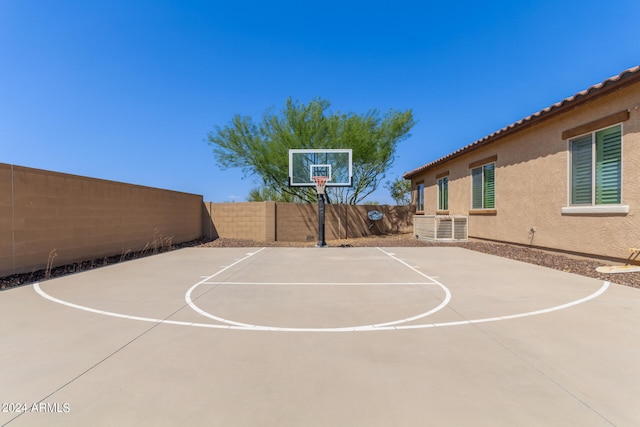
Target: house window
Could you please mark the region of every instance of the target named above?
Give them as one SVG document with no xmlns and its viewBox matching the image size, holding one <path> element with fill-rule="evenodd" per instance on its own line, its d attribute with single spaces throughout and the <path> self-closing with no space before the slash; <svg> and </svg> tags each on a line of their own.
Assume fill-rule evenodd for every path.
<svg viewBox="0 0 640 427">
<path fill-rule="evenodd" d="M 495 209 L 495 162 L 491 162 L 474 168 L 471 170 L 472 180 L 472 209 Z"/>
<path fill-rule="evenodd" d="M 621 204 L 622 185 L 621 179 L 622 173 L 622 137 L 621 124 L 598 131 L 570 140 L 570 181 L 571 206 L 588 206 Z"/>
<path fill-rule="evenodd" d="M 424 212 L 424 183 L 419 183 L 417 186 L 417 203 L 416 210 L 420 212 Z"/>
<path fill-rule="evenodd" d="M 437 183 L 438 185 L 438 210 L 444 211 L 448 210 L 448 176 L 439 177 Z"/>
</svg>

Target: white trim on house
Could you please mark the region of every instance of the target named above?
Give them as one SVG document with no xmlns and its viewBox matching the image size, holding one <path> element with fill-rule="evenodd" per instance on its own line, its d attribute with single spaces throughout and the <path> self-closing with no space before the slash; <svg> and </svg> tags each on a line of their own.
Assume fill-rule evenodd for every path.
<svg viewBox="0 0 640 427">
<path fill-rule="evenodd" d="M 563 207 L 561 211 L 563 215 L 573 215 L 596 214 L 629 214 L 629 205 L 594 205 L 592 206 L 571 206 Z"/>
</svg>

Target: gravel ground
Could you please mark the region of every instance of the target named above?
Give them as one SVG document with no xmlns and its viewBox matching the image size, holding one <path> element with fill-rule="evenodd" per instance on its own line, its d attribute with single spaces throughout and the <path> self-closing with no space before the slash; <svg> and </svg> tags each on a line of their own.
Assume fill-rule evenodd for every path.
<svg viewBox="0 0 640 427">
<path fill-rule="evenodd" d="M 411 234 L 395 234 L 397 235 L 374 236 L 342 240 L 331 240 L 326 243 L 331 247 L 415 247 L 456 246 L 480 252 L 512 259 L 589 277 L 633 287 L 640 288 L 640 273 L 625 273 L 605 274 L 597 272 L 596 268 L 600 266 L 613 265 L 613 263 L 600 260 L 581 257 L 568 256 L 563 254 L 518 246 L 480 241 L 473 241 L 457 243 L 438 243 L 415 239 Z M 43 270 L 31 273 L 9 276 L 0 278 L 0 290 L 61 276 L 128 260 L 118 256 L 58 267 L 47 273 Z M 196 241 L 174 246 L 173 249 L 183 247 L 313 247 L 317 242 L 262 242 L 250 240 L 220 238 L 209 242 Z M 150 253 L 139 256 L 153 255 Z"/>
</svg>

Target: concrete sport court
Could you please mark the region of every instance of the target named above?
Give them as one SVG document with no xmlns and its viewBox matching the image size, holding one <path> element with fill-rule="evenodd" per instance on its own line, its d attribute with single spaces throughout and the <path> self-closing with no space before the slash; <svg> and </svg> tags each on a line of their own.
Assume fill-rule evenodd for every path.
<svg viewBox="0 0 640 427">
<path fill-rule="evenodd" d="M 1 334 L 0 425 L 19 426 L 478 426 L 640 426 L 640 366 L 640 290 L 453 247 L 408 248 L 188 248 L 0 292 Z"/>
</svg>

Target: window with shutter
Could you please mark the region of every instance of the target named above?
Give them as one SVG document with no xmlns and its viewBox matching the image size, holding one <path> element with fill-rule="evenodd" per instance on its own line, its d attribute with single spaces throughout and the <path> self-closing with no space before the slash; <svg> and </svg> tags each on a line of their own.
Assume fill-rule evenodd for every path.
<svg viewBox="0 0 640 427">
<path fill-rule="evenodd" d="M 495 208 L 495 162 L 487 165 L 483 166 L 483 209 L 491 209 Z"/>
<path fill-rule="evenodd" d="M 471 169 L 472 181 L 472 209 L 495 209 L 495 161 L 487 164 Z"/>
<path fill-rule="evenodd" d="M 571 195 L 572 204 L 576 205 L 583 204 L 592 204 L 592 139 L 590 134 L 589 136 L 581 138 L 572 142 L 571 156 L 572 174 L 571 172 L 572 188 Z"/>
<path fill-rule="evenodd" d="M 619 125 L 596 133 L 596 177 L 595 200 L 596 204 L 617 204 L 621 203 L 621 130 Z"/>
<path fill-rule="evenodd" d="M 448 210 L 448 176 L 445 176 L 438 179 L 438 210 Z"/>
<path fill-rule="evenodd" d="M 571 170 L 571 204 L 575 206 L 588 206 L 618 204 L 622 203 L 622 163 L 621 159 L 622 151 L 622 139 L 621 124 L 570 140 Z"/>
</svg>

